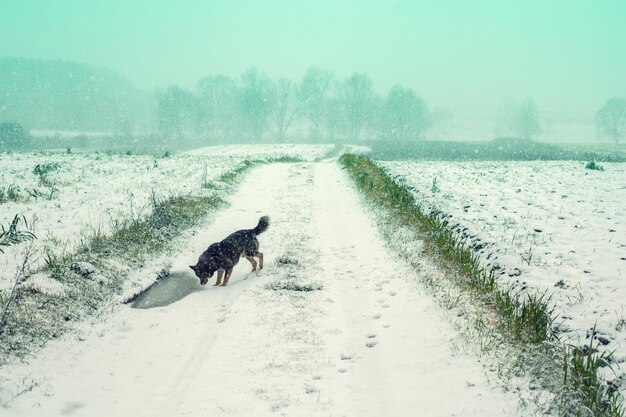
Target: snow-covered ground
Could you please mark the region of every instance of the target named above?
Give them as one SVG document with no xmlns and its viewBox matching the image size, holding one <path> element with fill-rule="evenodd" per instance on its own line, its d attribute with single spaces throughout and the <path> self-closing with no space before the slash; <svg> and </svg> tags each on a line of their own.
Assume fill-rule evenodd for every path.
<svg viewBox="0 0 626 417">
<path fill-rule="evenodd" d="M 626 314 L 624 307 L 626 296 L 626 163 L 603 163 L 605 171 L 588 170 L 583 163 L 534 161 L 530 162 L 460 162 L 392 161 L 378 163 L 389 171 L 390 175 L 402 177 L 408 186 L 414 187 L 417 199 L 426 212 L 441 211 L 462 238 L 480 255 L 484 266 L 501 274 L 501 284 L 513 283 L 518 289 L 543 292 L 547 291 L 558 312 L 557 321 L 566 332 L 563 336 L 566 341 L 576 344 L 589 344 L 591 331 L 595 327 L 597 334 L 594 344 L 614 353 L 618 363 L 613 367 L 619 376 L 622 372 L 618 368 L 626 358 Z M 608 369 L 607 378 L 615 377 Z"/>
<path fill-rule="evenodd" d="M 24 215 L 38 238 L 35 245 L 40 255 L 44 245 L 57 254 L 75 249 L 82 239 L 87 239 L 95 233 L 107 233 L 115 222 L 126 219 L 137 219 L 151 212 L 151 193 L 160 199 L 176 195 L 198 194 L 211 192 L 202 188 L 203 182 L 213 180 L 247 159 L 257 159 L 286 156 L 298 157 L 307 160 L 313 160 L 321 157 L 333 149 L 332 145 L 233 145 L 208 147 L 167 157 L 158 157 L 142 155 L 109 155 L 105 153 L 73 154 L 58 153 L 0 154 L 0 188 L 17 187 L 21 199 L 0 204 L 0 224 L 7 225 L 16 214 Z M 20 247 L 9 247 L 0 258 L 0 288 L 6 287 L 13 277 L 16 268 L 22 261 Z M 36 165 L 55 164 L 43 183 L 33 171 Z M 42 261 L 41 257 L 32 259 L 32 266 L 36 267 Z"/>
<path fill-rule="evenodd" d="M 419 275 L 441 273 L 426 257 L 418 274 L 389 252 L 345 174 L 335 162 L 264 165 L 254 169 L 231 199 L 231 206 L 219 213 L 207 226 L 181 240 L 176 253 L 171 254 L 171 274 L 136 302 L 135 307 L 121 305 L 106 321 L 84 326 L 83 330 L 53 342 L 29 363 L 7 367 L 0 397 L 10 408 L 0 408 L 2 416 L 216 416 L 220 415 L 357 416 L 489 416 L 530 415 L 532 410 L 519 408 L 519 394 L 503 391 L 494 375 L 485 370 L 476 358 L 452 347 L 464 345 L 450 324 L 450 312 L 440 309 L 422 289 Z M 240 228 L 252 227 L 265 213 L 272 217 L 270 229 L 259 237 L 266 262 L 264 270 L 252 274 L 245 259 L 236 268 L 228 287 L 200 286 L 187 265 L 192 264 L 207 245 Z"/>
</svg>

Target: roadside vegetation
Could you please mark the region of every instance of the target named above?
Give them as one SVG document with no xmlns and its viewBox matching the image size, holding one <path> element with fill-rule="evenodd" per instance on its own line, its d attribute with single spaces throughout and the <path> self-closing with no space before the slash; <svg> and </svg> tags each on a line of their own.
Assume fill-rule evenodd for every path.
<svg viewBox="0 0 626 417">
<path fill-rule="evenodd" d="M 565 416 L 624 416 L 624 409 L 617 388 L 606 383 L 599 375 L 615 360 L 610 355 L 598 354 L 592 342 L 583 349 L 569 346 L 559 338 L 558 322 L 550 302 L 550 294 L 521 293 L 498 282 L 496 276 L 482 268 L 477 256 L 460 242 L 449 227 L 445 217 L 437 213 L 425 214 L 408 186 L 390 176 L 367 157 L 351 155 L 344 155 L 339 159 L 360 191 L 380 216 L 379 224 L 384 235 L 395 241 L 407 240 L 407 235 L 399 239 L 398 225 L 409 229 L 415 238 L 425 241 L 426 251 L 434 255 L 444 267 L 449 268 L 451 283 L 425 282 L 426 286 L 438 295 L 440 303 L 449 308 L 458 306 L 460 297 L 470 302 L 476 314 L 466 314 L 473 327 L 472 335 L 485 351 L 505 343 L 517 358 L 506 357 L 497 368 L 513 365 L 513 369 L 499 372 L 510 376 L 520 372 L 529 376 L 541 388 L 551 393 L 552 398 L 545 407 L 550 413 Z"/>
<path fill-rule="evenodd" d="M 19 187 L 14 184 L 7 186 L 0 186 L 0 204 L 5 203 L 11 201 L 19 201 L 24 198 Z"/>
</svg>

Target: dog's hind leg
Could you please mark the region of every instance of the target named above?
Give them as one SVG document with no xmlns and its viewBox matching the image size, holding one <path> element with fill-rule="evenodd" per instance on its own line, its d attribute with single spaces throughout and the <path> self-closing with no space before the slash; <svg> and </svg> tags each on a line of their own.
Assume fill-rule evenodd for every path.
<svg viewBox="0 0 626 417">
<path fill-rule="evenodd" d="M 245 258 L 251 263 L 252 267 L 252 272 L 256 271 L 257 267 L 257 263 L 255 259 L 251 256 L 247 256 L 246 254 Z"/>
<path fill-rule="evenodd" d="M 262 269 L 263 269 L 263 253 L 259 252 L 255 252 L 257 253 L 253 256 L 256 256 L 259 260 L 259 270 Z"/>
<path fill-rule="evenodd" d="M 215 284 L 214 285 L 214 286 L 218 286 L 221 285 L 223 276 L 224 276 L 224 271 L 223 269 L 219 269 L 217 272 L 217 279 Z"/>
<path fill-rule="evenodd" d="M 225 273 L 224 281 L 221 285 L 221 286 L 225 286 L 229 283 L 228 282 L 233 270 L 233 268 L 229 268 L 231 269 L 227 269 Z"/>
</svg>

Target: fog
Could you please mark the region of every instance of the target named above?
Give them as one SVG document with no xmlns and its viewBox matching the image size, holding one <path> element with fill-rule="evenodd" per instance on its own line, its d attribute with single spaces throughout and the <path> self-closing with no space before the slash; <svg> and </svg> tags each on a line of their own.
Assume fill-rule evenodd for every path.
<svg viewBox="0 0 626 417">
<path fill-rule="evenodd" d="M 111 0 L 104 2 L 26 0 L 0 3 L 0 56 L 4 60 L 0 66 L 0 122 L 19 122 L 31 131 L 72 131 L 157 132 L 168 135 L 189 135 L 188 130 L 215 129 L 215 122 L 205 120 L 188 129 L 171 125 L 163 113 L 173 101 L 202 96 L 202 81 L 222 75 L 233 81 L 240 92 L 245 90 L 247 73 L 274 84 L 274 97 L 281 79 L 290 80 L 296 90 L 313 67 L 332 77 L 329 94 L 340 97 L 356 73 L 371 83 L 373 101 L 393 106 L 390 91 L 398 85 L 396 106 L 404 106 L 401 92 L 412 95 L 428 108 L 429 123 L 407 135 L 432 140 L 487 140 L 504 136 L 526 137 L 542 141 L 565 142 L 616 142 L 598 127 L 597 114 L 609 99 L 626 97 L 626 3 L 614 1 L 598 2 L 523 2 L 357 1 L 133 1 Z M 295 111 L 296 118 L 285 129 L 268 113 L 265 131 L 241 130 L 230 136 L 285 140 L 310 139 L 317 131 L 311 127 L 316 123 Z M 84 73 L 84 80 L 109 80 L 84 96 L 89 87 L 77 87 L 73 80 L 51 81 L 49 69 L 65 74 Z M 347 126 L 332 134 L 347 140 L 365 140 L 384 135 L 379 128 L 366 127 L 355 135 L 354 126 Z M 533 132 L 519 128 L 522 109 L 530 110 L 539 127 Z M 104 105 L 89 106 L 109 93 Z M 110 92 L 126 85 L 122 96 Z M 385 112 L 385 106 L 374 106 L 374 113 Z M 90 107 L 93 114 L 77 111 Z M 36 115 L 28 115 L 28 109 L 37 109 Z M 335 140 L 327 131 L 324 140 Z M 47 105 L 55 110 L 42 110 Z"/>
</svg>

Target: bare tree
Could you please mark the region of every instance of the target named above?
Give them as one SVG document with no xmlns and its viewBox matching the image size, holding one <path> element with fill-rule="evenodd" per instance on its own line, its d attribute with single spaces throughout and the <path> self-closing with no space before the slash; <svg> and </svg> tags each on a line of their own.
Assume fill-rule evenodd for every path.
<svg viewBox="0 0 626 417">
<path fill-rule="evenodd" d="M 315 139 L 319 138 L 321 129 L 324 119 L 325 110 L 329 101 L 328 93 L 333 77 L 331 72 L 312 67 L 307 70 L 301 82 L 297 93 L 302 103 L 302 113 L 311 122 L 311 136 Z"/>
<path fill-rule="evenodd" d="M 309 68 L 303 77 L 299 85 L 287 79 L 279 79 L 275 86 L 275 105 L 272 118 L 278 130 L 277 134 L 279 141 L 284 141 L 287 131 L 296 119 L 301 116 L 306 118 L 312 123 L 312 136 L 318 137 L 324 114 L 324 109 L 328 101 L 327 93 L 332 77 L 332 73 L 315 68 Z"/>
<path fill-rule="evenodd" d="M 428 109 L 426 103 L 421 99 L 410 89 L 396 85 L 390 91 L 384 103 L 384 116 L 382 121 L 383 125 L 381 131 L 384 138 L 389 139 L 405 141 L 418 139 L 427 128 L 431 126 L 431 121 Z"/>
<path fill-rule="evenodd" d="M 158 108 L 158 114 L 159 126 L 161 130 L 166 136 L 179 138 L 190 129 L 195 128 L 194 116 L 193 112 L 194 104 L 194 96 L 192 92 L 183 89 L 177 86 L 171 86 L 159 97 Z"/>
<path fill-rule="evenodd" d="M 325 141 L 335 142 L 341 138 L 345 138 L 346 124 L 344 108 L 344 103 L 339 97 L 332 97 L 325 101 L 322 110 L 322 121 L 325 132 Z"/>
<path fill-rule="evenodd" d="M 373 100 L 374 96 L 372 85 L 372 81 L 364 74 L 355 73 L 343 82 L 343 101 L 345 108 L 347 121 L 349 129 L 349 138 L 353 141 L 358 141 L 361 135 L 362 130 L 366 123 Z"/>
<path fill-rule="evenodd" d="M 240 100 L 240 108 L 242 121 L 252 139 L 258 140 L 262 138 L 268 127 L 268 120 L 271 113 L 275 98 L 271 80 L 264 74 L 256 69 L 250 69 L 243 74 L 241 78 L 242 84 L 242 90 Z"/>
<path fill-rule="evenodd" d="M 617 144 L 626 136 L 626 98 L 612 98 L 606 102 L 604 106 L 596 113 L 596 125 L 603 135 L 607 136 L 613 139 Z"/>
<path fill-rule="evenodd" d="M 234 137 L 238 129 L 238 119 L 239 117 L 238 108 L 240 92 L 234 80 L 227 76 L 221 75 L 204 77 L 197 83 L 198 105 L 198 109 L 201 126 L 206 136 L 214 138 L 225 139 Z"/>
<path fill-rule="evenodd" d="M 277 129 L 277 140 L 282 143 L 285 139 L 286 133 L 293 121 L 296 115 L 299 113 L 302 102 L 301 98 L 297 95 L 297 88 L 291 80 L 284 78 L 280 78 L 275 85 L 275 98 L 273 110 L 271 114 L 271 118 Z"/>
<path fill-rule="evenodd" d="M 515 129 L 519 136 L 525 139 L 530 140 L 537 134 L 542 132 L 540 125 L 538 109 L 533 99 L 529 98 L 519 106 L 515 122 Z"/>
</svg>

